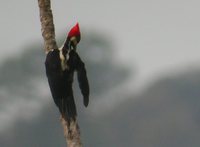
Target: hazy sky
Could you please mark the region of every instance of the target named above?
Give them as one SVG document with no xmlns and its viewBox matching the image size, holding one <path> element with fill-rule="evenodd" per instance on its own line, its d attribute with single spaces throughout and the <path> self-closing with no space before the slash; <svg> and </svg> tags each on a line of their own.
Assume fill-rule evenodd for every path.
<svg viewBox="0 0 200 147">
<path fill-rule="evenodd" d="M 200 11 L 199 7 L 200 3 L 199 0 L 120 0 L 67 0 L 52 0 L 52 5 L 54 16 L 54 20 L 57 36 L 61 35 L 62 31 L 65 30 L 73 25 L 78 21 L 80 24 L 81 29 L 85 29 L 103 33 L 106 35 L 111 36 L 115 45 L 116 58 L 116 62 L 124 64 L 128 64 L 130 68 L 137 68 L 136 78 L 138 82 L 130 81 L 127 85 L 121 84 L 105 96 L 105 99 L 111 95 L 114 99 L 109 99 L 100 102 L 110 105 L 110 104 L 116 102 L 116 94 L 117 98 L 125 94 L 117 89 L 127 88 L 132 92 L 132 83 L 142 83 L 156 77 L 162 73 L 168 72 L 169 73 L 178 68 L 183 68 L 194 64 L 198 65 L 200 61 L 200 21 L 199 17 Z M 1 62 L 9 56 L 13 56 L 22 52 L 25 46 L 31 44 L 44 41 L 41 35 L 37 0 L 22 0 L 18 1 L 14 0 L 2 0 L 0 7 L 0 40 L 1 49 L 0 58 Z M 16 103 L 12 102 L 13 107 L 7 107 L 9 111 L 7 109 L 0 114 L 0 118 L 5 122 L 1 123 L 0 129 L 5 128 L 13 117 L 21 115 L 21 111 L 15 111 L 21 108 L 26 108 L 30 105 L 23 101 L 23 105 L 18 105 L 19 101 L 17 99 Z M 97 105 L 92 105 L 98 109 Z M 83 33 L 81 37 L 85 37 Z M 31 102 L 30 106 L 34 106 Z M 36 106 L 34 109 L 38 109 Z M 35 100 L 33 102 L 35 105 Z"/>
<path fill-rule="evenodd" d="M 200 2 L 196 0 L 120 0 L 83 0 L 58 0 L 60 1 L 52 0 L 52 5 L 57 37 L 61 34 L 63 30 L 70 27 L 79 21 L 80 27 L 89 30 L 95 30 L 101 32 L 105 32 L 105 35 L 112 36 L 115 44 L 116 54 L 117 52 L 116 60 L 124 64 L 128 63 L 130 67 L 137 67 L 138 81 L 142 81 L 160 73 L 181 67 L 187 66 L 191 63 L 196 63 L 200 62 L 200 21 L 199 17 L 200 11 L 199 7 Z M 0 31 L 1 43 L 0 41 L 2 51 L 0 55 L 1 60 L 5 59 L 9 54 L 13 55 L 22 51 L 23 47 L 31 42 L 42 41 L 37 0 L 22 0 L 18 1 L 4 0 L 0 6 L 1 29 Z"/>
</svg>

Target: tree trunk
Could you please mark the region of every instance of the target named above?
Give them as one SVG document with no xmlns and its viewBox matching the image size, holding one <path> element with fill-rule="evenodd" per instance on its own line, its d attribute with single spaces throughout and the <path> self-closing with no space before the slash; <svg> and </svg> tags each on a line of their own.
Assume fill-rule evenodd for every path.
<svg viewBox="0 0 200 147">
<path fill-rule="evenodd" d="M 65 139 L 66 139 L 67 147 L 82 147 L 81 139 L 80 136 L 80 132 L 79 127 L 77 121 L 77 119 L 73 120 L 73 119 L 69 122 L 65 121 L 67 120 L 63 118 L 61 114 L 61 119 L 60 119 L 63 126 Z"/>
<path fill-rule="evenodd" d="M 46 53 L 52 49 L 58 49 L 55 38 L 55 31 L 53 21 L 53 17 L 52 13 L 50 0 L 38 0 L 38 2 L 40 14 L 41 30 L 44 41 L 45 53 L 46 51 Z"/>
<path fill-rule="evenodd" d="M 53 17 L 52 13 L 50 0 L 38 0 L 39 9 L 40 13 L 41 28 L 43 39 L 44 39 L 45 51 L 47 54 L 50 50 L 54 49 L 58 49 L 57 44 L 55 38 L 55 31 L 53 21 Z M 80 132 L 79 127 L 77 121 L 77 119 L 73 120 L 72 119 L 69 123 L 61 114 L 61 122 L 63 126 L 65 139 L 67 144 L 67 147 L 82 147 L 80 136 Z"/>
</svg>

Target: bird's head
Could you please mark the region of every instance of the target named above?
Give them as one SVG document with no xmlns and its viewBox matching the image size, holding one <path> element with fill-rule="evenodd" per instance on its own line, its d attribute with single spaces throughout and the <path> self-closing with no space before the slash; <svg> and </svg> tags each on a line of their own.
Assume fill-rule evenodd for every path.
<svg viewBox="0 0 200 147">
<path fill-rule="evenodd" d="M 80 42 L 81 37 L 80 28 L 79 30 L 79 25 L 78 23 L 73 27 L 72 27 L 67 36 L 67 38 L 63 46 L 59 49 L 60 51 L 60 58 L 63 65 L 61 66 L 64 66 L 69 58 L 69 55 L 72 50 L 76 51 L 77 44 Z"/>
<path fill-rule="evenodd" d="M 77 45 L 80 41 L 81 37 L 79 26 L 78 22 L 69 32 L 67 37 L 67 41 L 68 45 L 67 43 L 69 49 L 72 50 L 76 50 Z"/>
</svg>

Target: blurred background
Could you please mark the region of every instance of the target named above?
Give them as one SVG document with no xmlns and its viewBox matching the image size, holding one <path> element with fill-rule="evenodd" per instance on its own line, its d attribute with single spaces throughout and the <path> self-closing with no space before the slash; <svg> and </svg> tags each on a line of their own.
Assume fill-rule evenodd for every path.
<svg viewBox="0 0 200 147">
<path fill-rule="evenodd" d="M 166 1 L 154 0 L 127 0 L 123 1 L 107 0 L 96 1 L 96 0 L 74 1 L 64 0 L 57 1 L 52 0 L 52 5 L 57 41 L 60 47 L 65 39 L 66 34 L 75 23 L 79 22 L 82 35 L 82 40 L 78 47 L 78 52 L 85 63 L 90 83 L 91 91 L 89 108 L 85 109 L 82 103 L 82 97 L 75 78 L 74 90 L 78 113 L 78 119 L 81 130 L 82 141 L 85 146 L 90 147 L 193 147 L 199 147 L 200 143 L 200 54 L 200 38 L 199 1 L 191 0 L 170 0 Z M 20 0 L 22 1 L 7 1 L 1 2 L 0 9 L 1 26 L 0 31 L 1 44 L 0 63 L 0 147 L 65 147 L 62 127 L 59 121 L 59 113 L 51 97 L 44 69 L 45 54 L 43 48 L 43 40 L 40 29 L 39 13 L 37 1 Z"/>
</svg>

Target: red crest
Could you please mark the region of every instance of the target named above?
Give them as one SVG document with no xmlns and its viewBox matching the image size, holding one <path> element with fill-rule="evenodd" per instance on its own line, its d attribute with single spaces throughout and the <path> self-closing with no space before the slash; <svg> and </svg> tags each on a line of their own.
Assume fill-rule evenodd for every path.
<svg viewBox="0 0 200 147">
<path fill-rule="evenodd" d="M 69 38 L 76 37 L 80 37 L 80 33 L 79 24 L 78 23 L 69 31 L 68 36 Z"/>
</svg>

